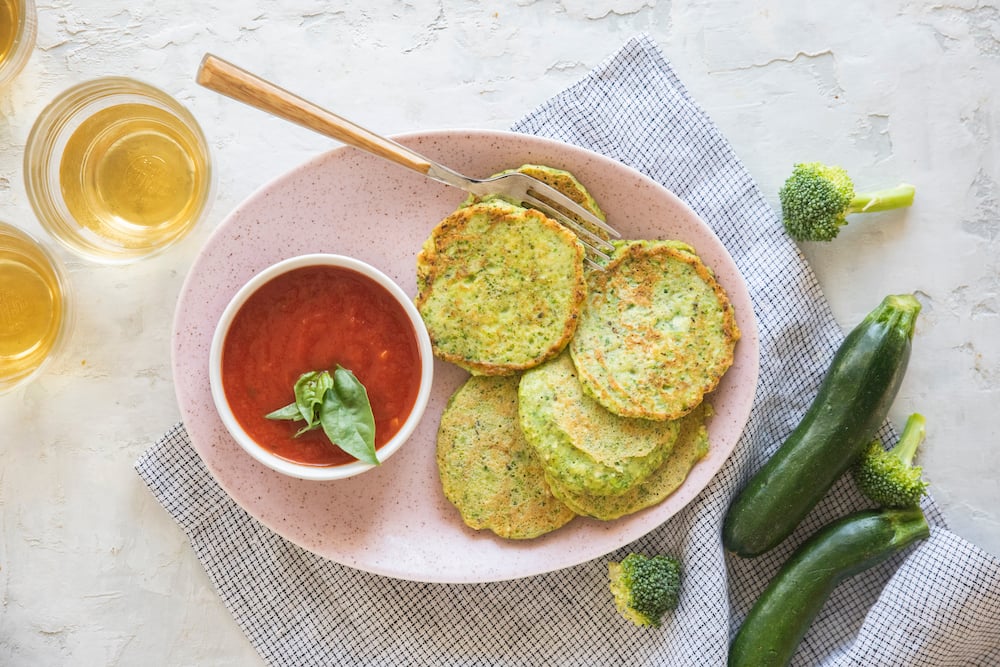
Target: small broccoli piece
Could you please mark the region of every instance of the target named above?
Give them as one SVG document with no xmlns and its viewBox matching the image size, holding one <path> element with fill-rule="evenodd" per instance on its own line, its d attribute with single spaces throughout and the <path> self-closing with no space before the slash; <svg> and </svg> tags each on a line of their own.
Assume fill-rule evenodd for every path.
<svg viewBox="0 0 1000 667">
<path fill-rule="evenodd" d="M 841 227 L 847 224 L 845 216 L 855 213 L 867 213 L 911 206 L 916 189 L 911 185 L 901 184 L 893 188 L 865 193 L 856 193 L 853 183 L 845 170 L 838 166 L 829 166 L 819 162 L 797 163 L 791 175 L 779 190 L 784 226 L 790 236 L 799 241 L 830 241 L 838 235 Z"/>
<path fill-rule="evenodd" d="M 659 627 L 663 614 L 677 608 L 679 603 L 681 580 L 681 565 L 677 559 L 664 555 L 649 557 L 632 552 L 619 562 L 609 562 L 610 589 L 614 596 L 615 605 L 622 616 L 639 626 L 650 626 Z"/>
<path fill-rule="evenodd" d="M 917 506 L 928 485 L 921 477 L 923 468 L 911 465 L 917 449 L 926 436 L 925 421 L 923 416 L 915 413 L 909 417 L 897 445 L 888 451 L 877 440 L 872 443 L 853 470 L 855 480 L 862 493 L 881 507 L 902 508 Z"/>
</svg>

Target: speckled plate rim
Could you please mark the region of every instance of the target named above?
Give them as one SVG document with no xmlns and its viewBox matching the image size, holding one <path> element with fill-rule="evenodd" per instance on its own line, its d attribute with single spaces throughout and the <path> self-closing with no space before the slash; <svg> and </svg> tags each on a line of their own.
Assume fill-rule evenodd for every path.
<svg viewBox="0 0 1000 667">
<path fill-rule="evenodd" d="M 709 423 L 710 453 L 696 465 L 682 487 L 661 504 L 609 523 L 579 517 L 557 531 L 530 541 L 510 541 L 467 528 L 441 492 L 435 464 L 434 443 L 439 417 L 449 396 L 467 376 L 459 368 L 437 361 L 433 393 L 421 424 L 401 451 L 379 468 L 348 480 L 320 482 L 287 478 L 255 462 L 232 440 L 213 407 L 208 378 L 208 358 L 212 332 L 231 295 L 253 274 L 278 260 L 299 254 L 325 252 L 353 255 L 381 269 L 411 295 L 415 294 L 415 257 L 431 228 L 465 197 L 461 192 L 352 148 L 343 147 L 321 154 L 258 189 L 226 217 L 211 234 L 188 272 L 178 299 L 171 340 L 173 377 L 182 419 L 194 447 L 213 477 L 233 500 L 263 525 L 308 551 L 356 569 L 406 580 L 440 583 L 478 583 L 507 580 L 545 573 L 598 558 L 643 536 L 683 509 L 709 484 L 736 446 L 751 411 L 758 378 L 758 332 L 747 287 L 735 264 L 717 236 L 683 201 L 638 171 L 593 152 L 545 138 L 493 130 L 436 130 L 393 137 L 432 158 L 470 175 L 483 176 L 528 162 L 569 169 L 586 184 L 618 229 L 631 238 L 676 238 L 691 244 L 713 270 L 733 302 L 742 335 L 732 367 L 709 398 L 716 412 Z"/>
</svg>

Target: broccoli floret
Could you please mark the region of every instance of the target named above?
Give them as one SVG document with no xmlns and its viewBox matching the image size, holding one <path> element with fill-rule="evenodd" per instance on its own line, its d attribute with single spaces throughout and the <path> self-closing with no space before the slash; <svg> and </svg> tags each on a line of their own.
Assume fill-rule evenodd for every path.
<svg viewBox="0 0 1000 667">
<path fill-rule="evenodd" d="M 784 226 L 789 235 L 799 241 L 830 241 L 838 235 L 841 227 L 847 224 L 845 216 L 855 213 L 867 213 L 911 206 L 916 189 L 911 185 L 901 184 L 893 188 L 865 193 L 856 193 L 853 183 L 845 170 L 838 166 L 829 166 L 819 162 L 797 163 L 791 175 L 779 190 Z"/>
<path fill-rule="evenodd" d="M 862 493 L 881 507 L 902 508 L 917 506 L 928 485 L 922 478 L 922 467 L 911 465 L 917 449 L 924 439 L 926 431 L 924 416 L 915 413 L 909 417 L 897 445 L 888 451 L 877 440 L 872 443 L 853 470 L 855 480 Z"/>
<path fill-rule="evenodd" d="M 662 554 L 650 557 L 636 553 L 630 553 L 620 562 L 609 562 L 610 589 L 613 594 L 616 607 L 621 615 L 637 625 L 659 627 L 664 614 L 677 608 L 679 602 L 681 581 L 681 564 L 677 559 Z"/>
</svg>

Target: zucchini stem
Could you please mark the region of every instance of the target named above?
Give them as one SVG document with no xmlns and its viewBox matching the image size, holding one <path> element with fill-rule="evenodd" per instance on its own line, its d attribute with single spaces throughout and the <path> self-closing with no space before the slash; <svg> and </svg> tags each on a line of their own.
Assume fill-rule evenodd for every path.
<svg viewBox="0 0 1000 667">
<path fill-rule="evenodd" d="M 913 294 L 887 295 L 880 304 L 866 317 L 871 321 L 876 321 L 906 333 L 911 340 L 915 331 L 916 320 L 922 306 Z"/>
<path fill-rule="evenodd" d="M 892 523 L 894 531 L 894 536 L 892 540 L 893 548 L 899 550 L 918 540 L 927 538 L 930 534 L 930 528 L 925 516 L 919 507 L 886 510 L 885 515 Z"/>
</svg>

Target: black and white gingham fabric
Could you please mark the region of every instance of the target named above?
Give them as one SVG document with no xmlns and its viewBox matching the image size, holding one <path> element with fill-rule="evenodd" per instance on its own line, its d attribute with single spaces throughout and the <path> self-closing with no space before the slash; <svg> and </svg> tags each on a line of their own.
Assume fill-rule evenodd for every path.
<svg viewBox="0 0 1000 667">
<path fill-rule="evenodd" d="M 750 605 L 794 546 L 826 522 L 864 505 L 849 480 L 842 480 L 789 540 L 774 552 L 749 562 L 724 555 L 720 539 L 721 519 L 733 493 L 772 451 L 804 411 L 843 336 L 810 269 L 718 130 L 691 99 L 652 40 L 640 35 L 578 83 L 536 109 L 514 127 L 516 131 L 552 137 L 606 154 L 647 174 L 686 200 L 719 235 L 747 279 L 761 330 L 761 379 L 752 416 L 731 460 L 692 505 L 627 550 L 674 553 L 684 559 L 686 580 L 680 609 L 658 629 L 638 629 L 616 615 L 607 587 L 606 562 L 620 553 L 554 573 L 515 581 L 476 585 L 419 584 L 371 575 L 327 561 L 284 541 L 244 513 L 210 477 L 179 424 L 137 460 L 136 469 L 158 499 L 181 526 L 229 609 L 263 659 L 275 665 L 658 665 L 684 667 L 725 665 L 728 642 Z M 950 533 L 932 499 L 924 507 L 933 527 L 931 537 L 879 567 L 847 581 L 836 590 L 800 646 L 794 665 L 863 666 L 1000 665 L 1000 561 Z M 894 437 L 888 424 L 880 435 Z"/>
</svg>

